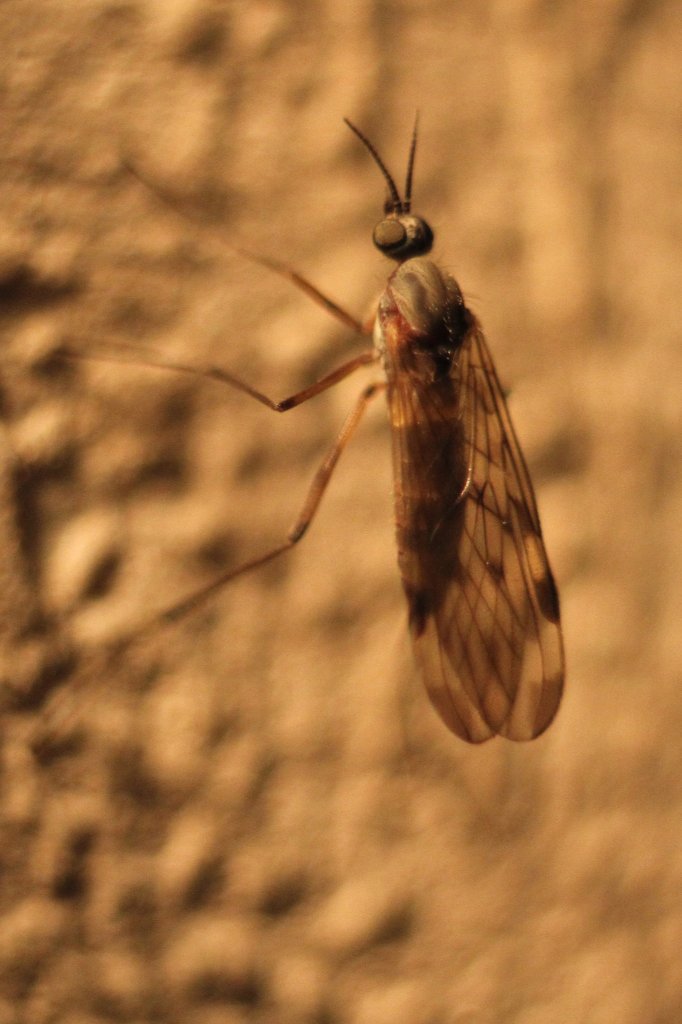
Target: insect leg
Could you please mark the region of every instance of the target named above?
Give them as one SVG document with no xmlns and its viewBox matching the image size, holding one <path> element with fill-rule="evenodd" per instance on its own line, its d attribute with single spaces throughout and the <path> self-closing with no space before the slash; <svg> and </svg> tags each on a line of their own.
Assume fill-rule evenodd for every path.
<svg viewBox="0 0 682 1024">
<path fill-rule="evenodd" d="M 357 427 L 368 404 L 387 385 L 383 382 L 377 382 L 367 386 L 362 392 L 310 484 L 305 500 L 283 543 L 263 554 L 223 573 L 206 586 L 166 609 L 135 633 L 135 639 L 157 626 L 174 622 L 200 605 L 213 594 L 237 577 L 270 562 L 291 548 L 301 540 L 313 520 L 338 460 Z"/>
<path fill-rule="evenodd" d="M 240 247 L 234 247 L 234 251 L 251 261 L 270 270 L 291 283 L 334 317 L 356 333 L 365 335 L 373 333 L 374 316 L 365 325 L 347 312 L 300 274 L 287 265 L 269 257 L 263 256 Z"/>
<path fill-rule="evenodd" d="M 219 367 L 209 364 L 185 364 L 167 360 L 161 353 L 152 352 L 143 358 L 128 354 L 126 345 L 116 344 L 115 349 L 123 355 L 96 352 L 82 353 L 72 349 L 62 348 L 59 354 L 63 358 L 76 360 L 130 364 L 168 370 L 189 375 L 202 377 L 225 384 L 250 396 L 273 411 L 283 412 L 293 408 L 314 397 L 339 382 L 359 368 L 376 361 L 377 355 L 375 350 L 371 349 L 359 354 L 319 380 L 291 396 L 279 401 L 275 401 L 240 378 Z"/>
<path fill-rule="evenodd" d="M 314 476 L 302 506 L 284 542 L 262 555 L 246 562 L 220 575 L 210 583 L 192 594 L 150 618 L 143 625 L 127 635 L 105 645 L 95 655 L 91 653 L 88 672 L 84 671 L 71 680 L 70 690 L 73 697 L 73 683 L 84 685 L 95 671 L 104 676 L 111 665 L 116 664 L 121 657 L 158 629 L 177 621 L 200 605 L 232 580 L 277 558 L 299 542 L 311 524 L 338 460 L 357 427 L 367 406 L 373 397 L 387 386 L 383 381 L 366 386 L 358 398 L 354 407 L 344 423 L 337 437 Z M 43 751 L 49 751 L 74 712 L 73 706 L 64 710 L 63 702 L 58 701 L 46 722 L 42 722 L 31 738 L 32 749 L 39 757 Z"/>
<path fill-rule="evenodd" d="M 145 174 L 134 159 L 124 156 L 122 160 L 123 167 L 153 196 L 178 216 L 189 219 L 223 249 L 240 256 L 267 269 L 290 282 L 347 327 L 359 334 L 372 334 L 373 319 L 364 324 L 348 313 L 305 278 L 286 264 L 276 259 L 261 255 L 250 250 L 227 242 L 213 227 L 187 209 L 177 196 L 161 183 L 153 180 Z"/>
</svg>

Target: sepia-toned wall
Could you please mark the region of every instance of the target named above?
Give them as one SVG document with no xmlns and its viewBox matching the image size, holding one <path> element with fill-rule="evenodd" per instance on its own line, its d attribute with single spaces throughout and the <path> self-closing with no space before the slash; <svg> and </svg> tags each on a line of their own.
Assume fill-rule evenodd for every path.
<svg viewBox="0 0 682 1024">
<path fill-rule="evenodd" d="M 1 5 L 0 346 L 0 1024 L 247 1024 L 674 1024 L 682 1013 L 682 477 L 680 225 L 682 86 L 682 10 L 674 1 L 604 0 L 596 5 L 515 0 L 308 4 L 273 0 L 108 0 L 60 4 L 7 0 Z M 123 642 L 158 612 L 224 570 L 281 542 L 313 475 L 371 369 L 282 417 L 207 379 L 124 362 L 127 356 L 225 367 L 276 399 L 298 390 L 360 351 L 365 344 L 284 280 L 229 249 L 240 246 L 292 265 L 356 317 L 366 317 L 390 270 L 370 241 L 384 198 L 381 176 L 341 119 L 347 115 L 371 138 L 401 183 L 416 110 L 421 116 L 413 205 L 436 229 L 435 256 L 456 278 L 484 326 L 530 466 L 562 602 L 567 660 L 567 692 L 556 723 L 535 743 L 468 746 L 447 733 L 429 705 L 413 667 L 393 540 L 389 439 L 384 404 L 376 402 L 341 461 L 306 541 L 279 561 L 237 580 L 175 625 Z M 115 361 L 63 360 L 63 347 Z"/>
</svg>

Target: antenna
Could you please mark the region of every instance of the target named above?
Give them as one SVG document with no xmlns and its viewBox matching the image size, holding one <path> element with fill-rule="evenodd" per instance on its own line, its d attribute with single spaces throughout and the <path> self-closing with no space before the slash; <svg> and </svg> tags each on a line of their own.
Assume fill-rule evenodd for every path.
<svg viewBox="0 0 682 1024">
<path fill-rule="evenodd" d="M 360 130 L 349 119 L 343 118 L 346 124 L 360 140 L 369 152 L 382 173 L 388 187 L 390 195 L 390 201 L 386 205 L 386 212 L 393 212 L 402 214 L 409 211 L 409 206 L 406 208 L 401 198 L 394 180 L 374 146 Z M 411 163 L 408 173 L 411 178 Z M 415 143 L 413 140 L 413 149 Z"/>
<path fill-rule="evenodd" d="M 417 111 L 415 115 L 415 119 L 410 148 L 408 160 L 403 208 L 403 212 L 409 213 L 411 209 L 411 201 L 413 173 L 417 142 L 418 130 L 419 112 Z"/>
</svg>

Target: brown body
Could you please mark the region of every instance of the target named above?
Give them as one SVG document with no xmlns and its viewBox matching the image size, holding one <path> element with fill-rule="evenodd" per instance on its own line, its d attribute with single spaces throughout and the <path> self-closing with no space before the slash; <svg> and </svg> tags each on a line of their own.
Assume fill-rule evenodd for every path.
<svg viewBox="0 0 682 1024">
<path fill-rule="evenodd" d="M 480 326 L 465 306 L 458 285 L 430 260 L 420 256 L 403 261 L 391 276 L 378 307 L 374 338 L 385 368 L 393 443 L 396 522 L 399 566 L 408 602 L 414 647 L 430 698 L 450 729 L 469 742 L 482 742 L 497 733 L 519 741 L 534 738 L 549 725 L 559 705 L 563 682 L 563 657 L 557 594 L 544 549 L 532 487 Z"/>
</svg>

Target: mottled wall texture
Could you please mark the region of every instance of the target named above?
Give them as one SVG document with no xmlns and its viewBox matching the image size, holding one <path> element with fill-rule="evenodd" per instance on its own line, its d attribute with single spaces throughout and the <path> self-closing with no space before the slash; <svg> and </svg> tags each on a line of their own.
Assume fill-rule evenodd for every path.
<svg viewBox="0 0 682 1024">
<path fill-rule="evenodd" d="M 674 1024 L 682 1019 L 682 289 L 680 279 L 682 148 L 682 6 L 675 0 L 461 0 L 81 0 L 3 0 L 0 16 L 0 1024 Z M 568 667 L 565 703 L 548 733 L 529 745 L 496 740 L 475 749 L 451 736 L 431 710 L 413 666 L 394 551 L 389 438 L 384 404 L 377 400 L 342 459 L 308 537 L 292 554 L 232 583 L 174 625 L 121 644 L 131 631 L 229 566 L 259 555 L 284 537 L 315 471 L 371 369 L 283 417 L 206 378 L 130 363 L 137 358 L 226 367 L 277 399 L 296 391 L 358 352 L 363 343 L 286 281 L 233 251 L 240 246 L 293 265 L 357 317 L 365 317 L 389 270 L 370 238 L 385 196 L 378 172 L 341 120 L 347 115 L 371 137 L 401 180 L 416 109 L 421 113 L 414 204 L 436 228 L 435 256 L 457 279 L 485 328 L 535 482 L 546 539 L 561 591 Z M 63 347 L 115 361 L 64 360 Z"/>
</svg>

